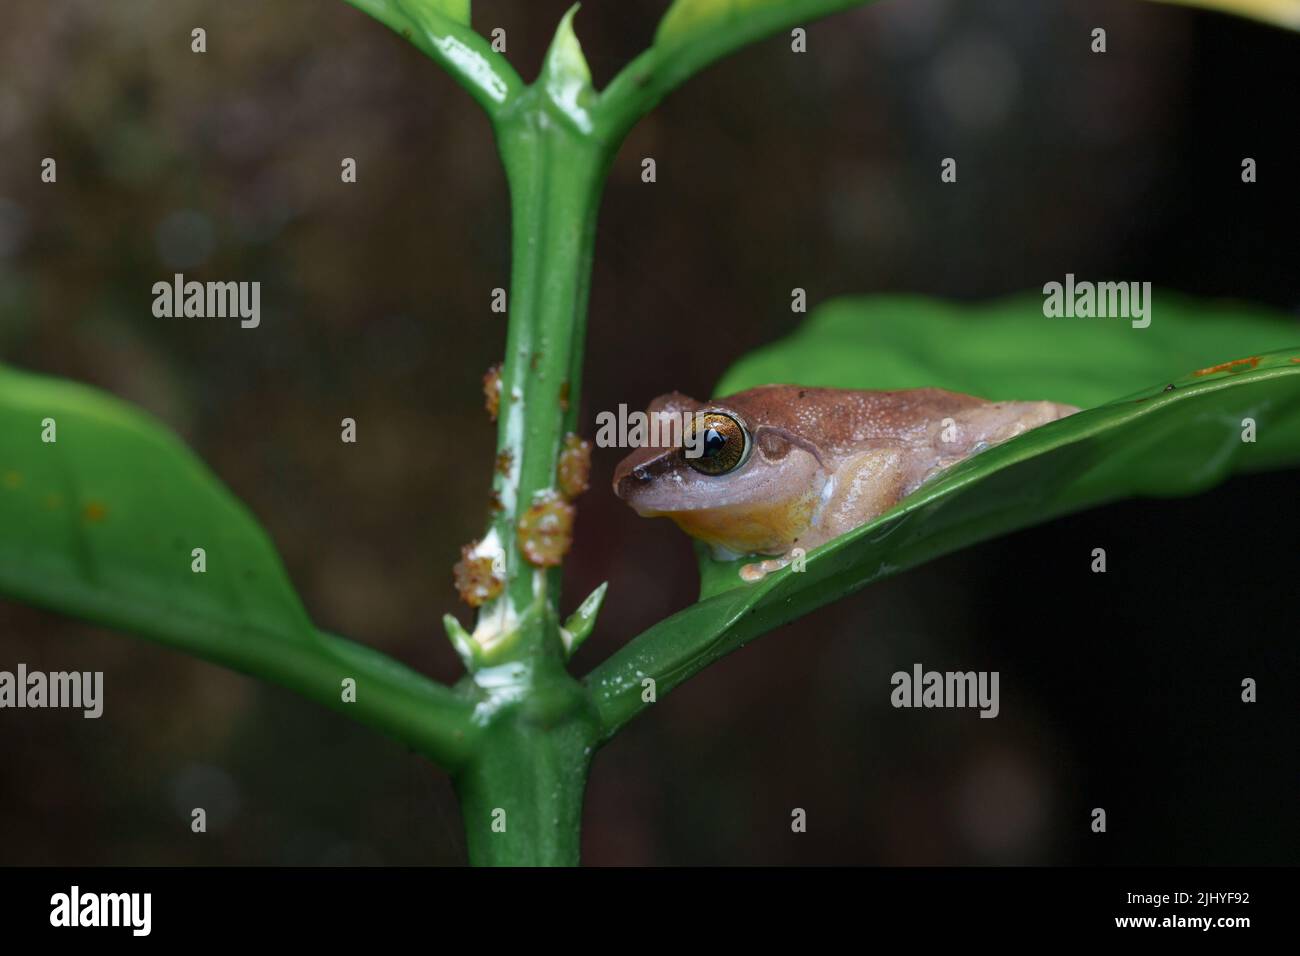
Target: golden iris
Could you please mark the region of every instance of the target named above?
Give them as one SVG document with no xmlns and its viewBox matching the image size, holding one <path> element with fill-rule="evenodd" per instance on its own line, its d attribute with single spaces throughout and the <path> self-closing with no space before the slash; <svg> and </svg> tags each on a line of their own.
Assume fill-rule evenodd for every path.
<svg viewBox="0 0 1300 956">
<path fill-rule="evenodd" d="M 683 454 L 687 463 L 698 472 L 712 476 L 722 475 L 732 471 L 743 463 L 747 455 L 750 438 L 743 426 L 735 419 L 723 413 L 711 412 L 698 415 L 693 418 Z M 699 456 L 693 456 L 692 452 L 697 449 L 701 450 Z"/>
</svg>

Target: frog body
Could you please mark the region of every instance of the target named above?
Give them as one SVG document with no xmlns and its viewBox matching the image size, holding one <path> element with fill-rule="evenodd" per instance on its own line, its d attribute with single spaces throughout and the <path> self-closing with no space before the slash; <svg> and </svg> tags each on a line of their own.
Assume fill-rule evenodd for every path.
<svg viewBox="0 0 1300 956">
<path fill-rule="evenodd" d="M 651 416 L 682 416 L 687 423 L 682 442 L 639 447 L 619 463 L 614 476 L 614 492 L 644 517 L 669 517 L 688 534 L 708 544 L 719 559 L 756 555 L 774 558 L 744 567 L 742 577 L 753 580 L 788 563 L 796 548 L 805 553 L 883 513 L 937 473 L 979 451 L 1077 411 L 1075 407 L 1049 401 L 990 401 L 937 388 L 873 391 L 767 385 L 704 403 L 675 392 L 656 398 L 646 411 Z"/>
</svg>

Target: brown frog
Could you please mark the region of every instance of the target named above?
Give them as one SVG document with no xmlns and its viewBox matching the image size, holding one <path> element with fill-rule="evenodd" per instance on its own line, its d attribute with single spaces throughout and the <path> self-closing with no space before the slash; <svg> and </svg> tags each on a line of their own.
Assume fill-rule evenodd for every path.
<svg viewBox="0 0 1300 956">
<path fill-rule="evenodd" d="M 683 416 L 682 441 L 639 447 L 620 462 L 614 475 L 614 492 L 644 517 L 669 517 L 688 534 L 710 545 L 718 559 L 757 555 L 778 557 L 744 566 L 740 575 L 750 582 L 789 563 L 796 549 L 806 552 L 877 517 L 942 470 L 986 448 L 1078 411 L 1075 407 L 1049 401 L 995 402 L 931 387 L 896 391 L 865 391 L 769 384 L 705 403 L 676 392 L 656 398 L 646 411 L 652 416 Z"/>
</svg>

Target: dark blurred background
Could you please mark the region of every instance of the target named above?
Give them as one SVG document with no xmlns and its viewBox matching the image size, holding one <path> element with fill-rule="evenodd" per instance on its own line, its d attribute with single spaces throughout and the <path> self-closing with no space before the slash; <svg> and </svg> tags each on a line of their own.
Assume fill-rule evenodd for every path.
<svg viewBox="0 0 1300 956">
<path fill-rule="evenodd" d="M 479 376 L 503 352 L 504 320 L 489 311 L 490 289 L 508 284 L 509 208 L 487 120 L 445 74 L 384 28 L 338 0 L 5 0 L 0 16 L 0 358 L 95 384 L 147 408 L 175 428 L 266 524 L 315 620 L 451 683 L 461 669 L 437 621 L 457 604 L 448 568 L 483 525 L 495 433 L 483 414 Z M 1242 863 L 1296 860 L 1296 472 L 1238 478 L 1197 499 L 1124 502 L 985 544 L 875 586 L 763 638 L 663 699 L 596 758 L 585 813 L 584 858 L 594 864 L 841 863 Z M 1031 289 L 1070 271 L 1297 309 L 1295 113 L 1300 37 L 1259 24 L 1134 0 L 887 0 L 810 26 L 806 56 L 777 36 L 696 77 L 637 128 L 618 157 L 602 207 L 592 298 L 584 418 L 676 388 L 703 397 L 734 358 L 793 330 L 789 289 L 801 285 L 814 303 L 845 292 L 910 291 L 968 300 Z M 0 712 L 0 864 L 461 863 L 465 847 L 448 778 L 399 746 L 287 692 L 130 638 L 0 600 L 0 668 L 104 670 L 106 713 L 94 722 L 73 711 Z M 618 450 L 598 450 L 566 575 L 566 610 L 607 577 L 611 592 L 597 632 L 573 662 L 581 674 L 641 630 L 695 598 L 690 543 L 667 523 L 640 521 L 607 491 Z M 154 319 L 150 285 L 178 270 L 193 278 L 261 280 L 263 325 Z M 928 668 L 1000 670 L 1002 715 L 891 709 L 889 675 L 920 661 Z M 576 23 L 599 87 L 648 42 L 666 3 L 587 0 Z M 477 28 L 506 27 L 510 60 L 531 81 L 567 0 L 475 0 Z M 341 417 L 360 422 L 360 444 L 339 443 Z M 940 184 L 939 161 L 958 158 L 959 185 Z M 58 158 L 58 185 L 38 182 L 42 157 Z M 192 806 L 208 808 L 209 833 L 190 834 Z M 1088 573 L 1091 548 L 1107 548 L 1109 573 Z M 1239 703 L 1244 676 L 1260 681 L 1259 704 Z M 1258 159 L 1259 183 L 1240 183 L 1241 157 Z M 340 184 L 341 158 L 358 159 L 359 183 Z M 1110 832 L 1091 834 L 1089 812 L 1106 807 Z M 1092 27 L 1108 29 L 1108 53 L 1089 52 Z M 640 182 L 641 157 L 657 158 L 658 183 Z M 190 53 L 192 27 L 207 29 L 208 54 Z M 808 833 L 790 833 L 791 808 L 808 810 Z"/>
</svg>

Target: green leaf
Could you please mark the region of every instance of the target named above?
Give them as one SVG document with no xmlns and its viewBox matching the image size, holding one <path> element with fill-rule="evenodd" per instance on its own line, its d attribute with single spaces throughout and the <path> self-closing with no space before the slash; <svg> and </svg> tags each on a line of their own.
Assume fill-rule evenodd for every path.
<svg viewBox="0 0 1300 956">
<path fill-rule="evenodd" d="M 580 605 L 564 624 L 561 631 L 566 657 L 571 657 L 592 633 L 607 591 L 608 582 L 602 582 Z"/>
<path fill-rule="evenodd" d="M 986 539 L 1120 497 L 1186 495 L 1206 489 L 1231 474 L 1300 464 L 1300 330 L 1295 322 L 1250 306 L 1198 305 L 1184 298 L 1158 293 L 1149 328 L 1136 329 L 1123 319 L 1044 318 L 1042 296 L 1028 296 L 982 306 L 960 307 L 907 296 L 841 300 L 822 307 L 794 336 L 739 361 L 714 392 L 719 396 L 770 382 L 877 389 L 936 386 L 995 399 L 1048 399 L 1078 404 L 1086 410 L 978 454 L 945 472 L 876 520 L 811 552 L 804 572 L 781 571 L 749 586 L 737 578 L 738 562 L 715 562 L 700 548 L 702 600 L 639 636 L 587 676 L 607 736 L 642 709 L 641 681 L 653 676 L 659 695 L 759 634 L 891 574 Z M 1248 416 L 1257 422 L 1256 442 L 1242 442 L 1242 420 Z"/>
<path fill-rule="evenodd" d="M 402 36 L 445 68 L 493 118 L 524 88 L 524 84 L 504 57 L 492 49 L 489 42 L 470 28 L 470 0 L 345 0 Z"/>
<path fill-rule="evenodd" d="M 573 22 L 580 5 L 574 4 L 560 21 L 544 61 L 539 82 L 544 86 L 547 96 L 563 116 L 569 120 L 580 133 L 590 133 L 594 126 L 589 110 L 597 97 L 591 83 L 590 69 L 573 27 Z"/>
<path fill-rule="evenodd" d="M 1134 328 L 1131 320 L 1115 318 L 1048 318 L 1043 315 L 1044 296 L 1036 293 L 977 305 L 962 305 L 907 295 L 843 298 L 820 306 L 792 336 L 738 360 L 719 382 L 714 394 L 725 395 L 763 384 L 792 379 L 809 386 L 886 389 L 935 386 L 997 400 L 1046 398 L 1089 408 L 1157 383 L 1163 386 L 1180 374 L 1226 360 L 1287 347 L 1300 341 L 1300 324 L 1273 311 L 1241 303 L 1200 301 L 1155 289 L 1149 328 Z"/>
<path fill-rule="evenodd" d="M 347 0 L 349 2 L 395 29 L 400 29 L 389 22 L 389 17 L 404 17 L 411 18 L 412 14 L 441 17 L 453 23 L 467 27 L 471 26 L 471 0 Z"/>
<path fill-rule="evenodd" d="M 624 68 L 603 93 L 599 127 L 608 139 L 618 138 L 674 88 L 715 61 L 744 46 L 782 30 L 803 25 L 827 15 L 861 5 L 869 0 L 675 0 L 660 22 L 652 46 Z"/>
<path fill-rule="evenodd" d="M 0 370 L 0 554 L 0 581 L 9 594 L 63 606 L 83 600 L 103 611 L 95 616 L 134 629 L 202 620 L 221 630 L 262 632 L 283 641 L 310 642 L 314 630 L 269 541 L 242 507 L 224 491 L 178 441 L 127 406 L 83 387 L 7 368 Z M 205 550 L 207 573 L 192 572 L 192 549 Z M 42 441 L 42 421 L 53 422 L 55 442 Z"/>
<path fill-rule="evenodd" d="M 791 26 L 860 4 L 864 0 L 675 0 L 660 22 L 653 45 L 667 56 L 693 48 L 733 49 L 787 26 Z"/>
<path fill-rule="evenodd" d="M 471 25 L 471 0 L 414 0 L 418 4 L 436 11 L 454 21 L 467 27 Z"/>
<path fill-rule="evenodd" d="M 93 388 L 0 366 L 0 594 L 153 639 L 207 659 L 275 681 L 380 728 L 450 764 L 461 758 L 471 704 L 447 689 L 372 650 L 317 631 L 300 602 L 269 539 L 249 513 L 178 439 L 139 411 Z M 349 677 L 358 682 L 357 704 L 343 702 L 340 682 Z"/>
<path fill-rule="evenodd" d="M 1270 23 L 1276 26 L 1300 30 L 1300 0 L 1156 0 L 1164 3 L 1206 8 Z"/>
</svg>

